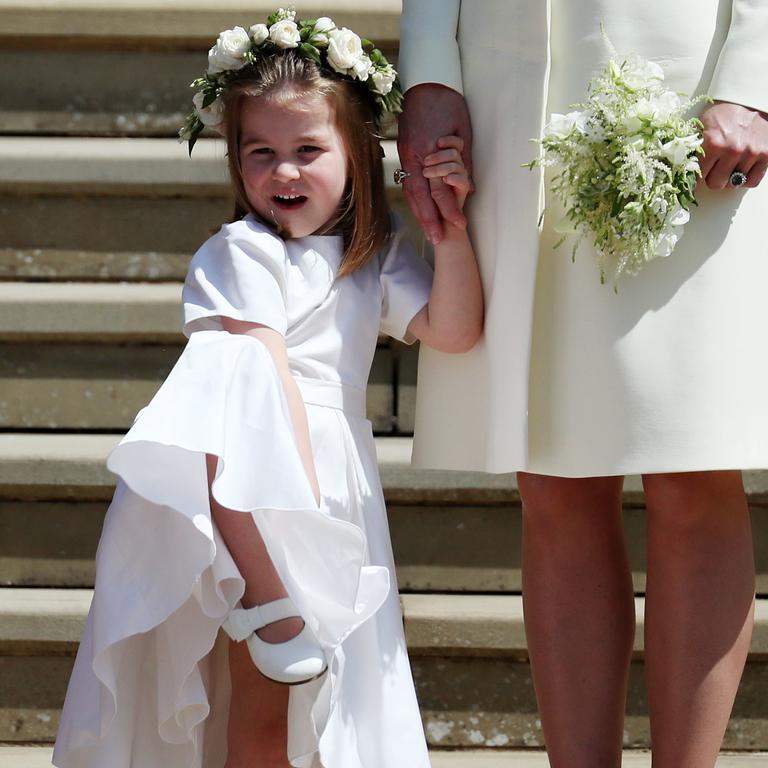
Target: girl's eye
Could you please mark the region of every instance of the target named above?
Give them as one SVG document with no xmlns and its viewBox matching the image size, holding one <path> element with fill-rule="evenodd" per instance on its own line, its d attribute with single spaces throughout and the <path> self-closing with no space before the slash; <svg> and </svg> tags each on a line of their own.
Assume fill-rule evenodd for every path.
<svg viewBox="0 0 768 768">
<path fill-rule="evenodd" d="M 313 153 L 320 152 L 323 150 L 317 146 L 309 145 L 304 145 L 299 148 L 301 152 L 306 153 Z"/>
</svg>

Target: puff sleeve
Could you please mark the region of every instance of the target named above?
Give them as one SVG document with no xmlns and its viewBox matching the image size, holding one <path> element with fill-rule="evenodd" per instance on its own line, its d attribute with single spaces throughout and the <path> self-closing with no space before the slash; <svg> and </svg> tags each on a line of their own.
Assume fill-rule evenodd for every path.
<svg viewBox="0 0 768 768">
<path fill-rule="evenodd" d="M 732 0 L 731 22 L 725 42 L 721 50 L 708 93 L 715 99 L 741 104 L 768 113 L 768 46 L 768 4 L 763 0 Z"/>
<path fill-rule="evenodd" d="M 257 222 L 247 217 L 240 221 L 225 225 L 198 250 L 191 261 L 182 294 L 184 318 L 184 334 L 189 337 L 193 332 L 200 330 L 221 330 L 221 317 L 262 324 L 284 335 L 287 329 L 285 294 L 285 247 L 283 241 Z"/>
<path fill-rule="evenodd" d="M 457 31 L 461 0 L 403 0 L 400 30 L 400 43 L 398 67 L 404 91 L 421 83 L 438 83 L 463 93 L 460 52 L 457 40 Z"/>
<path fill-rule="evenodd" d="M 407 343 L 411 343 L 416 340 L 406 332 L 408 325 L 413 318 L 428 302 L 432 283 L 432 270 L 429 264 L 417 254 L 406 233 L 402 224 L 396 219 L 394 223 L 393 233 L 381 260 L 380 280 L 382 291 L 382 300 L 380 328 L 383 333 Z"/>
</svg>

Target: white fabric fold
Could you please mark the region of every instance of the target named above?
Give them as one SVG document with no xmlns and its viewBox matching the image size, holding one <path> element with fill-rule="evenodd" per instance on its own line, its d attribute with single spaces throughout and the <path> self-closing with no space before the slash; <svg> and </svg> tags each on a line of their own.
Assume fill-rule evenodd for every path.
<svg viewBox="0 0 768 768">
<path fill-rule="evenodd" d="M 329 674 L 295 698 L 289 720 L 307 760 L 294 765 L 311 764 L 311 754 L 319 751 L 328 724 L 340 715 L 334 713 L 343 666 L 342 641 L 380 609 L 390 589 L 388 568 L 368 565 L 366 536 L 358 526 L 317 508 L 297 451 L 281 383 L 267 349 L 256 339 L 213 330 L 194 333 L 167 380 L 108 459 L 108 467 L 121 478 L 107 516 L 97 558 L 97 576 L 93 602 L 67 696 L 78 706 L 65 706 L 53 763 L 61 768 L 133 768 L 134 745 L 140 744 L 142 764 L 172 768 L 212 766 L 204 741 L 216 683 L 210 666 L 219 628 L 243 593 L 243 580 L 211 521 L 204 455 L 213 454 L 220 460 L 211 492 L 222 505 L 253 516 L 287 592 L 322 645 L 329 663 Z"/>
</svg>

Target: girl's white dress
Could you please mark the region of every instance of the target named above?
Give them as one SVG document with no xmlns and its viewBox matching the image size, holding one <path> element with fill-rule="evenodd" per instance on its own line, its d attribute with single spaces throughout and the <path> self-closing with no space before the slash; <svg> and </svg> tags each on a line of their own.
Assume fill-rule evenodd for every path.
<svg viewBox="0 0 768 768">
<path fill-rule="evenodd" d="M 120 480 L 99 543 L 94 598 L 68 690 L 53 760 L 61 768 L 216 768 L 225 765 L 228 698 L 227 640 L 219 628 L 244 591 L 244 582 L 211 520 L 204 455 L 219 457 L 213 494 L 224 506 L 252 514 L 286 588 L 325 650 L 330 670 L 321 679 L 290 689 L 288 758 L 293 766 L 335 768 L 427 768 L 429 761 L 407 655 L 386 516 L 370 422 L 365 419 L 365 389 L 379 331 L 403 340 L 409 320 L 427 303 L 431 282 L 431 269 L 404 243 L 398 226 L 383 254 L 351 275 L 335 280 L 342 253 L 341 237 L 325 236 L 282 241 L 251 217 L 222 227 L 193 257 L 183 295 L 187 345 L 169 377 L 107 461 Z M 282 387 L 268 350 L 255 338 L 222 331 L 221 316 L 264 324 L 284 334 L 291 368 L 305 400 L 322 500 L 318 510 L 298 455 Z"/>
</svg>

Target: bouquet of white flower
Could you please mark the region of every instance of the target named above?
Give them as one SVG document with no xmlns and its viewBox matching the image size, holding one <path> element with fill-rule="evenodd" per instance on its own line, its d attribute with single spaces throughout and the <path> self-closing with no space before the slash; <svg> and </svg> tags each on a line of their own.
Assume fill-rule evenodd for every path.
<svg viewBox="0 0 768 768">
<path fill-rule="evenodd" d="M 551 190 L 566 208 L 566 218 L 554 227 L 563 236 L 556 247 L 574 235 L 573 258 L 583 237 L 590 236 L 598 252 L 601 283 L 610 277 L 615 285 L 624 272 L 635 276 L 648 261 L 671 254 L 689 218 L 689 206 L 695 203 L 694 188 L 701 173 L 698 158 L 702 154 L 701 121 L 686 116 L 693 105 L 710 99 L 705 95 L 690 100 L 664 87 L 664 70 L 657 64 L 635 55 L 620 59 L 606 38 L 611 56 L 607 64 L 588 84 L 588 101 L 573 106 L 574 112 L 552 115 L 541 140 L 542 156 L 527 167 L 556 165 L 561 169 L 552 180 Z"/>
</svg>

